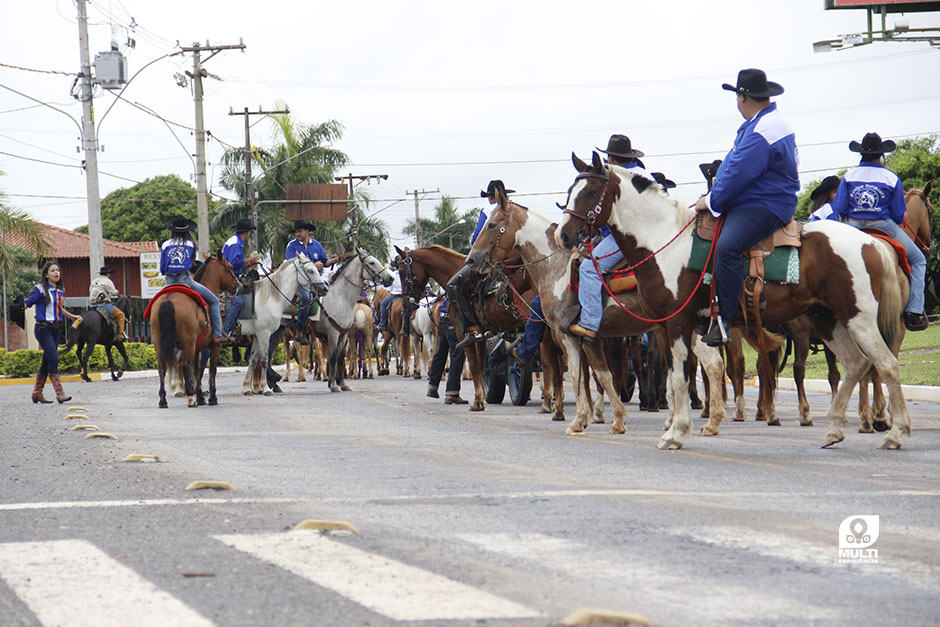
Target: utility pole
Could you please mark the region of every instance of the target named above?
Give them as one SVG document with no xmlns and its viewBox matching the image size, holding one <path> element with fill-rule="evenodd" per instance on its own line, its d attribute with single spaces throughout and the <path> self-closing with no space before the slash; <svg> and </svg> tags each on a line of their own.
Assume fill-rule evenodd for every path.
<svg viewBox="0 0 940 627">
<path fill-rule="evenodd" d="M 77 0 L 80 45 L 82 120 L 83 148 L 85 156 L 84 163 L 86 180 L 89 244 L 89 266 L 91 278 L 97 276 L 99 268 L 104 265 L 103 242 L 97 155 L 97 144 L 93 104 L 93 90 L 88 33 L 88 24 L 86 0 Z"/>
<path fill-rule="evenodd" d="M 338 176 L 333 179 L 340 182 L 348 178 L 349 184 L 348 195 L 347 212 L 350 213 L 355 205 L 354 198 L 354 188 L 353 179 L 361 181 L 368 180 L 375 178 L 380 181 L 389 179 L 387 174 L 371 175 L 355 175 L 351 174 L 341 177 Z M 353 244 L 354 248 L 358 247 L 358 224 L 354 223 L 352 233 Z"/>
<path fill-rule="evenodd" d="M 263 111 L 259 106 L 259 110 L 250 112 L 246 106 L 241 113 L 230 110 L 229 115 L 244 115 L 245 146 L 246 162 L 246 179 L 245 183 L 246 203 L 250 210 L 250 216 L 252 223 L 257 229 L 250 233 L 249 246 L 253 252 L 258 252 L 258 223 L 257 206 L 254 200 L 254 189 L 251 171 L 252 160 L 253 156 L 250 138 L 250 115 L 289 114 L 289 110 Z"/>
<path fill-rule="evenodd" d="M 206 51 L 213 52 L 204 60 L 207 61 L 223 50 L 234 49 L 245 49 L 245 44 L 212 46 L 208 44 L 202 46 L 197 42 L 190 47 L 182 47 L 181 52 L 193 52 L 193 72 L 185 72 L 193 81 L 194 90 L 196 142 L 196 170 L 198 249 L 201 258 L 208 252 L 209 244 L 208 197 L 206 175 L 205 138 L 203 110 L 203 92 L 202 79 L 209 74 L 202 66 L 201 52 Z"/>
<path fill-rule="evenodd" d="M 432 190 L 421 190 L 420 193 L 417 189 L 412 193 L 414 194 L 415 212 L 415 226 L 416 248 L 421 248 L 421 232 L 419 210 L 419 193 L 423 195 L 430 193 L 440 193 L 440 189 Z"/>
</svg>

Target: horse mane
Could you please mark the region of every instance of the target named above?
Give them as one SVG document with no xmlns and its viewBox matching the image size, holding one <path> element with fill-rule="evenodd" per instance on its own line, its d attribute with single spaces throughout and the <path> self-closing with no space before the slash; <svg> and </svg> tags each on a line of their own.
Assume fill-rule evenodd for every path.
<svg viewBox="0 0 940 627">
<path fill-rule="evenodd" d="M 261 280 L 257 280 L 254 284 L 256 292 L 256 296 L 260 297 L 264 301 L 275 297 L 275 293 L 280 294 L 277 290 L 273 279 L 265 280 L 263 275 Z M 286 268 L 288 264 L 292 263 L 292 259 L 285 259 L 278 267 L 267 275 L 268 276 L 278 273 Z"/>
<path fill-rule="evenodd" d="M 338 278 L 342 275 L 343 272 L 349 264 L 349 263 L 356 255 L 350 252 L 344 252 L 341 256 L 341 264 L 337 270 L 335 271 L 330 280 L 331 284 Z"/>
<path fill-rule="evenodd" d="M 618 176 L 626 182 L 632 183 L 626 188 L 637 194 L 637 196 L 643 200 L 649 200 L 654 199 L 658 202 L 669 203 L 675 208 L 674 215 L 676 219 L 676 231 L 684 229 L 688 223 L 694 216 L 694 211 L 683 204 L 676 199 L 665 193 L 665 189 L 658 183 L 654 181 L 641 193 L 637 192 L 632 182 L 632 178 L 639 175 L 632 172 L 628 169 L 615 164 L 608 164 L 611 170 L 615 172 Z M 651 192 L 655 196 L 650 196 Z"/>
<path fill-rule="evenodd" d="M 430 245 L 423 248 L 428 252 L 439 253 L 441 254 L 464 258 L 465 256 L 456 251 L 446 247 L 439 245 Z M 416 252 L 413 249 L 412 253 Z"/>
<path fill-rule="evenodd" d="M 207 267 L 216 257 L 210 257 L 201 263 L 193 278 L 196 282 L 200 282 L 206 271 Z"/>
</svg>

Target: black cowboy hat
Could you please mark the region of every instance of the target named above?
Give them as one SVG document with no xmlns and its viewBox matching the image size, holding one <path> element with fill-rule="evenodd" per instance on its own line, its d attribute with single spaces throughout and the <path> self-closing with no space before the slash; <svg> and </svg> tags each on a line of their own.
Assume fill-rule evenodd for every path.
<svg viewBox="0 0 940 627">
<path fill-rule="evenodd" d="M 672 189 L 676 187 L 676 183 L 674 181 L 670 180 L 661 172 L 652 172 L 651 174 L 658 184 L 659 183 L 664 189 Z"/>
<path fill-rule="evenodd" d="M 256 230 L 256 227 L 254 226 L 249 218 L 243 218 L 238 220 L 238 221 L 234 227 L 232 227 L 232 230 L 237 233 L 252 231 Z"/>
<path fill-rule="evenodd" d="M 712 179 L 716 176 L 718 169 L 722 162 L 719 158 L 710 163 L 703 163 L 699 165 L 700 170 L 705 178 L 710 181 Z"/>
<path fill-rule="evenodd" d="M 299 219 L 294 221 L 293 230 L 295 232 L 299 229 L 305 229 L 309 231 L 316 231 L 315 225 L 305 220 Z"/>
<path fill-rule="evenodd" d="M 113 271 L 107 266 L 105 265 L 100 267 L 99 271 L 99 275 L 107 275 L 113 273 Z"/>
<path fill-rule="evenodd" d="M 858 152 L 864 155 L 870 155 L 883 154 L 895 150 L 897 144 L 892 140 L 882 140 L 880 136 L 874 132 L 870 132 L 865 135 L 861 143 L 853 140 L 849 145 L 849 149 L 854 152 Z"/>
<path fill-rule="evenodd" d="M 501 190 L 504 195 L 511 193 L 515 193 L 516 190 L 506 189 L 502 180 L 496 179 L 498 180 L 492 180 L 488 183 L 486 191 L 480 191 L 480 197 L 485 198 L 494 195 L 497 189 Z"/>
<path fill-rule="evenodd" d="M 627 136 L 620 134 L 615 134 L 610 137 L 606 150 L 598 148 L 596 149 L 610 156 L 626 159 L 636 159 L 646 155 L 641 151 L 632 149 L 631 140 Z"/>
<path fill-rule="evenodd" d="M 196 228 L 196 223 L 178 214 L 173 217 L 171 223 L 165 227 L 172 232 L 177 232 L 181 233 L 194 231 Z"/>
<path fill-rule="evenodd" d="M 765 72 L 759 69 L 744 69 L 739 72 L 737 79 L 737 84 L 733 86 L 727 83 L 722 84 L 723 89 L 756 98 L 763 98 L 780 95 L 784 93 L 784 89 L 780 84 L 767 80 Z"/>
<path fill-rule="evenodd" d="M 831 175 L 824 178 L 820 184 L 811 192 L 810 199 L 814 201 L 820 197 L 826 195 L 831 191 L 837 189 L 841 181 L 839 177 Z"/>
</svg>

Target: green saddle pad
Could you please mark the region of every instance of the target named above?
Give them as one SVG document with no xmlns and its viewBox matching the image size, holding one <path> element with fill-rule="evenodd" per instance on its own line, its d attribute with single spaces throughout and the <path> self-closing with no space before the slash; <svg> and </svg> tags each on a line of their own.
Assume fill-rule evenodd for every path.
<svg viewBox="0 0 940 627">
<path fill-rule="evenodd" d="M 282 317 L 292 318 L 296 318 L 301 308 L 293 304 L 289 304 L 282 313 Z M 308 318 L 314 320 L 318 320 L 319 310 L 320 307 L 319 302 L 316 298 L 311 304 Z"/>
<path fill-rule="evenodd" d="M 254 316 L 254 292 L 250 292 L 242 295 L 242 308 L 239 313 L 238 320 L 251 320 Z"/>
<path fill-rule="evenodd" d="M 765 281 L 792 284 L 799 283 L 800 273 L 799 252 L 796 247 L 789 246 L 777 247 L 772 254 L 763 259 Z M 712 242 L 703 239 L 693 230 L 693 243 L 688 266 L 691 270 L 699 271 L 703 270 Z M 703 283 L 710 284 L 714 262 L 713 258 L 704 277 Z M 745 263 L 743 275 L 748 276 L 748 265 Z"/>
</svg>

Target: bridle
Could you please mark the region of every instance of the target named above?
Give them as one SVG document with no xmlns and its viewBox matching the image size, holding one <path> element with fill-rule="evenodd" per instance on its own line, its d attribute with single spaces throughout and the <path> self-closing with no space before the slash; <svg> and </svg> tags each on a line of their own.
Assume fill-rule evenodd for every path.
<svg viewBox="0 0 940 627">
<path fill-rule="evenodd" d="M 567 206 L 562 208 L 563 212 L 573 216 L 583 221 L 584 225 L 579 229 L 582 239 L 589 239 L 593 236 L 595 223 L 597 218 L 601 213 L 603 209 L 603 205 L 610 187 L 610 170 L 606 166 L 600 173 L 593 170 L 582 172 L 577 175 L 575 179 L 575 183 L 581 180 L 590 179 L 597 179 L 603 182 L 603 188 L 600 196 L 592 209 L 591 209 L 584 215 L 580 214 L 573 210 L 567 208 Z"/>
</svg>

